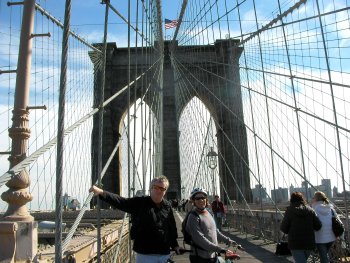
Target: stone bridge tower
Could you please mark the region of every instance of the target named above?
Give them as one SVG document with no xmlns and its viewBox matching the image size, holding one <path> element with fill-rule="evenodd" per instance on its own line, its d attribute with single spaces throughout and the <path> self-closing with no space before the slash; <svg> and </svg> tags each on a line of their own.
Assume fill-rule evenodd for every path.
<svg viewBox="0 0 350 263">
<path fill-rule="evenodd" d="M 225 79 L 212 81 L 213 76 L 193 70 L 194 74 L 186 77 L 200 80 L 191 83 L 206 83 L 207 91 L 197 84 L 196 91 L 181 105 L 175 106 L 175 95 L 176 81 L 171 59 L 170 46 L 171 42 L 165 41 L 164 46 L 163 91 L 163 144 L 164 148 L 163 155 L 163 173 L 170 179 L 170 188 L 168 192 L 168 198 L 180 198 L 181 192 L 181 185 L 177 119 L 185 106 L 195 96 L 199 97 L 209 110 L 217 124 L 218 151 L 223 155 L 219 157 L 219 169 L 221 178 L 227 188 L 230 199 L 242 200 L 235 184 L 239 185 L 248 202 L 251 201 L 251 194 L 248 164 L 248 156 L 246 132 L 243 120 L 243 112 L 238 62 L 242 49 L 236 46 L 238 40 L 216 40 L 215 45 L 205 46 L 190 46 L 195 55 L 195 60 L 186 66 L 206 65 L 208 70 L 220 76 L 225 76 Z M 106 78 L 104 96 L 108 98 L 128 84 L 128 48 L 117 48 L 116 43 L 109 43 L 107 48 Z M 127 108 L 127 92 L 124 92 L 105 108 L 103 124 L 103 164 L 105 163 L 119 140 L 119 125 Z M 121 192 L 119 161 L 119 152 L 115 157 L 112 164 L 102 180 L 104 189 L 117 193 Z M 131 81 L 135 75 L 144 72 L 156 60 L 155 56 L 141 57 L 141 48 L 132 48 L 130 61 Z M 97 156 L 96 147 L 98 132 L 98 120 L 95 116 L 92 138 L 92 144 L 93 182 L 96 178 Z M 176 51 L 176 56 L 180 61 L 183 53 L 183 64 L 187 64 L 186 59 L 188 47 L 177 46 Z M 136 92 L 132 88 L 130 96 L 132 104 L 135 93 L 137 99 L 141 97 L 144 90 L 141 85 L 146 82 L 138 82 Z M 95 106 L 98 101 L 98 85 L 101 74 L 96 69 L 95 78 Z M 150 92 L 159 92 L 159 88 L 155 82 Z M 154 72 L 150 71 L 145 78 L 151 79 Z M 208 93 L 208 89 L 219 100 L 215 100 Z M 146 95 L 145 102 L 150 106 L 151 104 Z M 149 51 L 144 53 L 152 54 L 153 47 Z M 150 107 L 155 112 L 159 109 Z M 213 64 L 207 63 L 212 60 Z"/>
</svg>

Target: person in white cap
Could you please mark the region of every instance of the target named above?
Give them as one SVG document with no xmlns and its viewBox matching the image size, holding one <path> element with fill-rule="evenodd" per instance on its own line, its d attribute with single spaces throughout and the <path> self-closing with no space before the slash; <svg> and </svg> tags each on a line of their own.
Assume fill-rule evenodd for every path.
<svg viewBox="0 0 350 263">
<path fill-rule="evenodd" d="M 230 250 L 223 248 L 218 245 L 218 239 L 227 244 L 231 244 L 237 247 L 237 243 L 221 233 L 217 228 L 213 217 L 206 208 L 208 202 L 206 189 L 196 188 L 191 193 L 190 198 L 194 205 L 193 211 L 189 215 L 186 224 L 186 230 L 190 235 L 192 239 L 190 259 L 190 263 L 204 263 L 217 262 L 218 254 L 225 254 L 225 257 L 235 257 L 239 258 L 239 256 Z"/>
</svg>

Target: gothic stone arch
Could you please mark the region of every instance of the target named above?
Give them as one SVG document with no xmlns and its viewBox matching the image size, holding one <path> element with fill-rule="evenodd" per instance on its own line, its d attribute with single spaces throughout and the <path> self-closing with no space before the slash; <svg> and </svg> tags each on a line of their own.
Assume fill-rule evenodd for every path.
<svg viewBox="0 0 350 263">
<path fill-rule="evenodd" d="M 188 56 L 186 51 L 190 48 L 194 52 L 195 62 L 191 61 L 192 72 L 186 76 L 196 88 L 191 90 L 192 94 L 176 110 L 175 103 L 175 83 L 180 80 L 175 79 L 174 70 L 171 63 L 169 47 L 171 42 L 166 41 L 164 45 L 163 92 L 163 143 L 164 147 L 163 156 L 163 174 L 169 178 L 170 186 L 168 193 L 168 198 L 180 197 L 181 191 L 178 136 L 178 127 L 177 120 L 184 107 L 193 96 L 197 96 L 208 108 L 215 120 L 217 128 L 218 147 L 223 156 L 219 161 L 219 169 L 221 178 L 228 189 L 230 199 L 241 200 L 235 181 L 240 187 L 248 202 L 251 201 L 251 193 L 249 175 L 246 131 L 243 121 L 243 112 L 238 61 L 243 48 L 237 47 L 238 40 L 216 40 L 215 45 L 183 47 L 176 46 L 176 57 L 181 58 L 181 53 Z M 127 85 L 128 81 L 128 48 L 117 48 L 116 43 L 108 43 L 107 48 L 106 78 L 104 94 L 106 99 Z M 124 92 L 105 108 L 103 123 L 103 165 L 107 160 L 119 140 L 118 126 L 127 107 L 127 92 Z M 130 75 L 132 80 L 139 74 L 145 71 L 149 66 L 155 62 L 155 56 L 150 55 L 141 57 L 141 48 L 131 48 L 131 54 Z M 102 181 L 104 189 L 117 193 L 121 191 L 119 160 L 119 154 L 117 154 Z M 96 180 L 97 155 L 96 146 L 99 129 L 97 115 L 94 119 L 94 126 L 92 134 L 92 167 L 93 171 L 92 180 Z M 94 106 L 98 105 L 99 86 L 101 75 L 99 70 L 95 70 L 95 97 Z M 131 89 L 131 98 L 133 98 L 136 91 L 136 99 L 140 98 L 146 88 L 141 86 L 148 81 L 139 81 L 136 89 Z M 207 70 L 230 80 L 221 79 L 203 71 L 195 70 L 197 64 L 203 67 L 205 61 Z M 157 116 L 158 110 L 149 100 L 152 96 L 146 96 L 145 101 Z M 150 94 L 160 91 L 155 82 L 151 89 Z M 145 79 L 152 79 L 153 71 L 149 71 Z M 153 48 L 149 48 L 151 52 L 144 52 L 152 55 Z M 205 83 L 207 90 L 199 83 Z M 98 64 L 92 59 L 96 68 Z M 181 63 L 187 64 L 185 58 Z M 209 92 L 216 96 L 208 96 Z"/>
</svg>

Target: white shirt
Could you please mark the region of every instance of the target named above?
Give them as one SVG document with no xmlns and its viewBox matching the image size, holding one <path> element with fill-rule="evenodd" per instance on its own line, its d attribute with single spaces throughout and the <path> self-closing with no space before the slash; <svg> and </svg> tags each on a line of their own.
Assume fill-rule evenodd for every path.
<svg viewBox="0 0 350 263">
<path fill-rule="evenodd" d="M 316 213 L 322 224 L 321 230 L 315 231 L 315 242 L 319 244 L 327 243 L 335 241 L 336 239 L 332 229 L 332 213 L 331 208 L 334 207 L 330 204 L 326 204 L 322 201 L 319 201 L 312 204 L 312 206 Z"/>
</svg>

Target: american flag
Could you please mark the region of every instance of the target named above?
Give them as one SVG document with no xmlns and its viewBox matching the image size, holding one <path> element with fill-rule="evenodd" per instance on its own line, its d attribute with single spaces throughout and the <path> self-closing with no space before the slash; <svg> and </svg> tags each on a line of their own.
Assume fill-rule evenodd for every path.
<svg viewBox="0 0 350 263">
<path fill-rule="evenodd" d="M 173 28 L 177 26 L 178 22 L 178 20 L 170 20 L 165 18 L 165 29 Z"/>
</svg>

